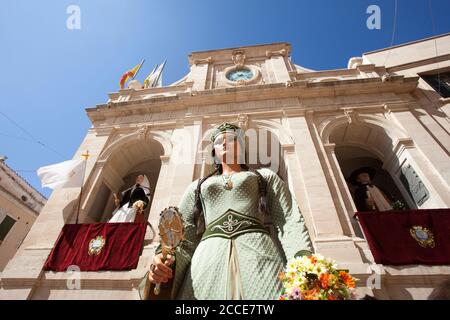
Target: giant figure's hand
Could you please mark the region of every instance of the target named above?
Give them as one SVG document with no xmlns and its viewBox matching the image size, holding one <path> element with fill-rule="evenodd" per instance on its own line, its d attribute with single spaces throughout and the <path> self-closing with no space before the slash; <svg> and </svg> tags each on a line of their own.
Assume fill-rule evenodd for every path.
<svg viewBox="0 0 450 320">
<path fill-rule="evenodd" d="M 168 255 L 166 260 L 167 261 L 163 262 L 163 257 L 162 253 L 154 256 L 153 259 L 148 276 L 149 280 L 154 284 L 161 283 L 165 283 L 173 277 L 173 270 L 169 267 L 174 261 L 172 257 Z"/>
</svg>

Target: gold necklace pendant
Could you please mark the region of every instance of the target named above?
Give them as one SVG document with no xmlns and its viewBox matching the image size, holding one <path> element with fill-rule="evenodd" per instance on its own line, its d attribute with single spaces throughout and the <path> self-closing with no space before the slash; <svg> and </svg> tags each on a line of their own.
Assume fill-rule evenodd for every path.
<svg viewBox="0 0 450 320">
<path fill-rule="evenodd" d="M 222 177 L 224 181 L 224 187 L 226 190 L 230 190 L 234 187 L 233 186 L 231 179 L 231 176 L 233 175 L 222 175 Z"/>
<path fill-rule="evenodd" d="M 231 190 L 233 187 L 232 182 L 230 181 L 226 181 L 224 184 L 224 188 L 227 190 Z"/>
</svg>

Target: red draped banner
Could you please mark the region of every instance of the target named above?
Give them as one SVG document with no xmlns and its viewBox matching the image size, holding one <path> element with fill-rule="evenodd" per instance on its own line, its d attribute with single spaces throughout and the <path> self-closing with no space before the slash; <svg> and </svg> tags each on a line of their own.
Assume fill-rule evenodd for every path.
<svg viewBox="0 0 450 320">
<path fill-rule="evenodd" d="M 78 266 L 81 271 L 117 270 L 131 270 L 137 267 L 138 260 L 142 250 L 146 227 L 146 223 L 95 223 L 93 224 L 68 224 L 64 226 L 55 245 L 48 258 L 44 266 L 44 270 L 49 271 L 66 271 L 69 266 Z"/>
<path fill-rule="evenodd" d="M 441 265 L 450 264 L 450 209 L 425 209 L 423 210 L 395 211 L 377 212 L 360 212 L 356 213 L 367 240 L 376 263 L 390 265 L 424 264 L 429 265 Z"/>
</svg>

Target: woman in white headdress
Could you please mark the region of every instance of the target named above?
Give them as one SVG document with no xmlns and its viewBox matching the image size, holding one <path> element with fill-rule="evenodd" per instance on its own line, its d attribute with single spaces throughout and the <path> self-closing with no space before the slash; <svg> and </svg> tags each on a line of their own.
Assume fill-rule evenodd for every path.
<svg viewBox="0 0 450 320">
<path fill-rule="evenodd" d="M 116 199 L 116 203 L 119 203 L 119 207 L 113 212 L 113 216 L 110 220 L 109 223 L 124 222 L 135 222 L 136 215 L 138 212 L 141 213 L 145 210 L 150 200 L 150 186 L 149 181 L 146 175 L 141 174 L 136 177 L 136 183 L 130 188 L 126 190 L 121 193 L 121 201 L 114 195 Z"/>
</svg>

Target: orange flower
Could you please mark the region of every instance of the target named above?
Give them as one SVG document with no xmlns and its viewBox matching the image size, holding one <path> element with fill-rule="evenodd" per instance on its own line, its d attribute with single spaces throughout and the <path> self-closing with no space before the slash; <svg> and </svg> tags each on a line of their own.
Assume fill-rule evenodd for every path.
<svg viewBox="0 0 450 320">
<path fill-rule="evenodd" d="M 278 275 L 279 280 L 282 281 L 286 278 L 285 273 L 284 272 L 280 272 Z"/>
<path fill-rule="evenodd" d="M 320 283 L 322 288 L 324 289 L 328 289 L 332 283 L 332 281 L 334 277 L 332 274 L 322 273 L 319 278 Z"/>
<path fill-rule="evenodd" d="M 340 279 L 345 283 L 348 288 L 355 288 L 355 282 L 353 278 L 346 272 L 344 271 L 340 271 L 339 274 Z"/>
<path fill-rule="evenodd" d="M 326 274 L 324 273 L 320 275 L 319 280 L 322 288 L 324 289 L 328 289 L 329 283 L 329 274 Z"/>
<path fill-rule="evenodd" d="M 326 298 L 329 300 L 338 300 L 338 299 L 335 295 L 331 294 Z"/>
<path fill-rule="evenodd" d="M 302 294 L 302 298 L 305 300 L 317 300 L 317 294 L 319 291 L 319 289 L 315 288 L 316 289 L 307 290 L 303 291 Z"/>
<path fill-rule="evenodd" d="M 317 260 L 317 258 L 313 256 L 312 256 L 307 257 L 311 260 L 311 263 L 316 264 Z"/>
</svg>

